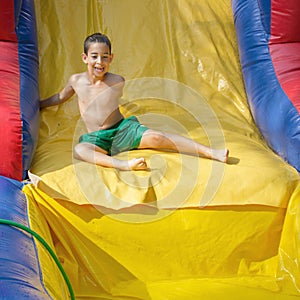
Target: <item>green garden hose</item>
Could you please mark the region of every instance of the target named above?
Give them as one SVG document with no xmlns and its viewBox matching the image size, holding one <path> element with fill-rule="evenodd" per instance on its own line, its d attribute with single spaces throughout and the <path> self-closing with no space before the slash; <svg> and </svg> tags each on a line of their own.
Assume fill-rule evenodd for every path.
<svg viewBox="0 0 300 300">
<path fill-rule="evenodd" d="M 19 228 L 29 233 L 39 241 L 46 249 L 54 260 L 60 271 L 65 281 L 69 291 L 70 297 L 73 300 L 75 300 L 75 297 L 74 292 L 69 279 L 62 266 L 59 260 L 52 249 L 51 248 L 48 244 L 41 236 L 31 229 L 19 223 L 13 221 L 2 219 L 0 219 L 0 224 L 3 224 Z"/>
</svg>

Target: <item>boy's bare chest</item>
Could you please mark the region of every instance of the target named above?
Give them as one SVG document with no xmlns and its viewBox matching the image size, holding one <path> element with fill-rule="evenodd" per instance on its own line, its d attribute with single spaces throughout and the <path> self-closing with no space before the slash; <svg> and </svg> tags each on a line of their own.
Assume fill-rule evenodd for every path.
<svg viewBox="0 0 300 300">
<path fill-rule="evenodd" d="M 118 100 L 119 96 L 117 92 L 116 92 L 114 88 L 106 87 L 105 88 L 90 86 L 91 87 L 86 87 L 79 90 L 77 93 L 79 101 L 79 104 L 83 110 L 90 109 L 94 110 L 103 109 L 112 109 L 116 108 L 117 105 L 118 107 Z"/>
</svg>

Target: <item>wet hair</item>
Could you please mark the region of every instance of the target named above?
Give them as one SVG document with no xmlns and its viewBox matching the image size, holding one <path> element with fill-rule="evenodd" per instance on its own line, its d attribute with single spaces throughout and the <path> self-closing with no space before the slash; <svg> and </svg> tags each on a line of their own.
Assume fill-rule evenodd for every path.
<svg viewBox="0 0 300 300">
<path fill-rule="evenodd" d="M 105 34 L 99 33 L 95 33 L 86 37 L 85 41 L 84 42 L 84 53 L 87 54 L 90 46 L 90 44 L 95 43 L 105 43 L 109 48 L 110 54 L 111 52 L 111 43 L 109 39 Z"/>
</svg>

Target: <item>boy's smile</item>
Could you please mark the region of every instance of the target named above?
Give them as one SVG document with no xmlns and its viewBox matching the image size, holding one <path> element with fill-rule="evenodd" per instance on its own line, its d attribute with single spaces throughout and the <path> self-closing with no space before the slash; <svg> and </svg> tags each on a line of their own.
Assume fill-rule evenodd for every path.
<svg viewBox="0 0 300 300">
<path fill-rule="evenodd" d="M 109 66 L 112 60 L 113 56 L 110 52 L 109 46 L 104 43 L 92 43 L 89 48 L 88 51 L 87 55 L 83 53 L 82 56 L 83 61 L 87 64 L 88 70 L 89 75 L 94 79 L 99 80 L 103 80 L 103 79 L 105 75 L 109 70 Z"/>
</svg>

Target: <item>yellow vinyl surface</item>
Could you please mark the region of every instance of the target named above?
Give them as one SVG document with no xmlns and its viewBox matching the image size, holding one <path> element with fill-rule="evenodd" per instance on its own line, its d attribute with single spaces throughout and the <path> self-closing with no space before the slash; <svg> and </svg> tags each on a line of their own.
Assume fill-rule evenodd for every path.
<svg viewBox="0 0 300 300">
<path fill-rule="evenodd" d="M 71 281 L 78 299 L 282 299 L 287 300 L 296 298 L 300 284 L 298 264 L 299 206 L 300 195 L 299 174 L 271 150 L 260 135 L 249 110 L 243 84 L 230 0 L 188 0 L 49 0 L 36 2 L 36 10 L 40 65 L 40 93 L 42 99 L 62 90 L 71 74 L 85 71 L 86 67 L 81 60 L 84 39 L 89 34 L 99 31 L 110 36 L 114 58 L 110 71 L 125 76 L 126 84 L 120 106 L 125 116 L 136 115 L 142 123 L 152 128 L 178 133 L 215 148 L 229 148 L 230 156 L 227 164 L 187 155 L 148 150 L 136 150 L 119 154 L 119 158 L 145 157 L 150 167 L 147 171 L 124 172 L 75 161 L 72 156 L 72 150 L 84 130 L 80 119 L 76 96 L 64 103 L 41 111 L 39 141 L 30 173 L 33 183 L 23 189 L 30 201 L 36 201 L 37 205 L 32 205 L 31 215 L 43 215 L 48 225 L 35 225 L 43 232 L 51 231 L 49 237 Z M 42 268 L 52 268 L 46 260 L 41 258 Z"/>
</svg>

